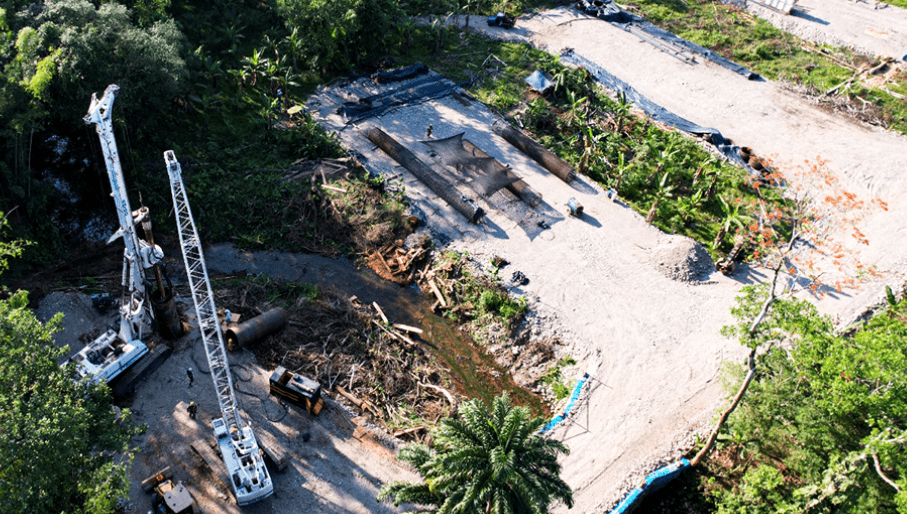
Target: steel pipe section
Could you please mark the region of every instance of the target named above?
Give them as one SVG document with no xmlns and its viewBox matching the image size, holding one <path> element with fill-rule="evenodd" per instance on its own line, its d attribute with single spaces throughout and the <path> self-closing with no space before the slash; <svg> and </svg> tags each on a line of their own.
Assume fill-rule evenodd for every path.
<svg viewBox="0 0 907 514">
<path fill-rule="evenodd" d="M 559 178 L 568 183 L 575 179 L 576 173 L 572 166 L 561 159 L 544 147 L 520 131 L 501 120 L 496 120 L 493 125 L 493 130 L 514 146 L 530 157 Z"/>
<path fill-rule="evenodd" d="M 410 151 L 400 144 L 394 139 L 379 128 L 372 128 L 366 133 L 367 138 L 412 173 L 421 181 L 456 210 L 466 217 L 472 223 L 477 223 L 484 214 L 483 209 L 467 201 L 453 186 Z"/>
<path fill-rule="evenodd" d="M 260 315 L 239 324 L 229 326 L 225 332 L 227 346 L 230 351 L 236 351 L 267 336 L 282 330 L 287 324 L 288 317 L 286 309 L 276 307 L 265 312 Z"/>
</svg>

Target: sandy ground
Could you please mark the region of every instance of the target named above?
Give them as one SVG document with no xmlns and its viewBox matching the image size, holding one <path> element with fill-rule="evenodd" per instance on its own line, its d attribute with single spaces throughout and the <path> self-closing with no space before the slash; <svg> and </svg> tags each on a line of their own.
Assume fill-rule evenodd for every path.
<svg viewBox="0 0 907 514">
<path fill-rule="evenodd" d="M 576 424 L 557 430 L 553 436 L 567 440 L 573 454 L 564 461 L 566 478 L 575 491 L 577 512 L 595 512 L 601 502 L 615 499 L 623 487 L 637 478 L 638 467 L 653 467 L 662 459 L 679 457 L 679 445 L 711 418 L 717 400 L 723 396 L 717 378 L 720 361 L 740 359 L 745 352 L 735 343 L 719 337 L 717 329 L 730 321 L 728 306 L 746 275 L 730 279 L 714 272 L 705 282 L 693 284 L 671 280 L 659 270 L 660 258 L 677 238 L 663 234 L 626 207 L 608 200 L 599 187 L 581 176 L 569 185 L 542 169 L 491 131 L 494 116 L 481 104 L 449 97 L 393 112 L 373 121 L 426 162 L 432 162 L 426 147 L 420 143 L 430 122 L 438 138 L 465 131 L 465 137 L 489 154 L 509 165 L 544 197 L 544 203 L 533 210 L 501 190 L 484 203 L 488 215 L 484 222 L 473 226 L 367 140 L 353 127 L 340 132 L 345 144 L 359 151 L 369 170 L 400 178 L 414 210 L 428 223 L 437 240 L 449 241 L 448 247 L 469 253 L 478 261 L 487 263 L 496 254 L 512 263 L 504 271 L 505 276 L 519 269 L 531 280 L 513 292 L 528 297 L 533 314 L 534 333 L 541 337 L 554 335 L 569 343 L 567 352 L 582 362 L 573 372 L 593 371 L 596 388 L 587 406 L 591 421 L 585 431 Z M 341 120 L 332 114 L 338 99 L 323 91 L 309 100 L 330 128 L 341 129 Z M 574 196 L 586 207 L 582 219 L 565 216 L 565 203 Z M 465 184 L 458 185 L 462 194 L 477 197 Z M 537 225 L 543 220 L 551 227 L 545 230 Z M 584 425 L 585 414 L 577 418 Z"/>
<path fill-rule="evenodd" d="M 321 90 L 310 99 L 309 106 L 329 129 L 339 130 L 344 143 L 361 154 L 369 170 L 400 178 L 416 212 L 427 221 L 437 238 L 484 261 L 497 253 L 530 278 L 529 284 L 513 291 L 528 296 L 539 331 L 552 331 L 571 344 L 566 351 L 581 361 L 577 371 L 592 370 L 597 386 L 573 424 L 555 431 L 554 436 L 566 440 L 573 453 L 563 459 L 565 480 L 574 488 L 577 512 L 602 512 L 612 505 L 628 485 L 636 485 L 641 473 L 677 456 L 680 446 L 713 415 L 724 395 L 716 380 L 721 360 L 737 361 L 745 352 L 735 343 L 718 336 L 719 328 L 730 321 L 728 310 L 741 284 L 765 278 L 762 270 L 742 270 L 729 279 L 715 273 L 702 285 L 672 281 L 656 269 L 672 239 L 645 224 L 640 216 L 606 199 L 599 187 L 581 178 L 569 185 L 545 172 L 490 130 L 496 117 L 479 104 L 450 97 L 401 109 L 346 128 L 334 110 L 344 98 L 340 91 Z M 519 20 L 515 30 L 491 29 L 475 20 L 469 26 L 494 36 L 526 41 L 554 52 L 569 47 L 618 76 L 657 103 L 701 125 L 716 127 L 736 142 L 782 162 L 801 162 L 821 156 L 848 188 L 867 200 L 879 197 L 888 202 L 890 210 L 869 212 L 861 227 L 871 242 L 868 246 L 850 246 L 864 262 L 875 265 L 885 276 L 858 289 L 830 295 L 819 305 L 822 310 L 848 320 L 879 300 L 885 285 L 903 283 L 907 224 L 907 185 L 901 176 L 907 139 L 818 109 L 813 103 L 771 82 L 751 82 L 711 63 L 685 64 L 622 30 L 584 17 L 565 7 Z M 361 135 L 369 125 L 379 126 L 426 162 L 433 160 L 421 143 L 431 122 L 437 139 L 465 131 L 467 139 L 510 166 L 546 199 L 537 209 L 530 209 L 500 191 L 484 203 L 489 216 L 481 225 L 471 225 Z M 564 203 L 574 196 L 585 206 L 586 219 L 564 217 Z M 457 188 L 465 195 L 477 197 L 463 182 Z M 543 220 L 552 228 L 540 229 L 536 222 Z"/>
<path fill-rule="evenodd" d="M 770 22 L 777 27 L 812 42 L 847 47 L 864 54 L 901 59 L 907 55 L 907 10 L 874 0 L 798 0 L 790 15 L 785 15 L 751 1 L 746 3 L 746 10 Z"/>
</svg>

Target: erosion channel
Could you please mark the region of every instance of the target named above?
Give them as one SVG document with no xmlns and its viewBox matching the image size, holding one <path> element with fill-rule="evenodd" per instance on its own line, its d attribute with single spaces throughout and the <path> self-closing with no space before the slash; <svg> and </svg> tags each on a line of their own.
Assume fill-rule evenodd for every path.
<svg viewBox="0 0 907 514">
<path fill-rule="evenodd" d="M 336 259 L 310 254 L 303 254 L 275 251 L 259 252 L 238 250 L 230 244 L 214 244 L 206 250 L 206 257 L 210 271 L 229 274 L 238 271 L 299 283 L 308 283 L 337 292 L 342 297 L 355 297 L 364 305 L 378 304 L 390 322 L 418 327 L 424 330 L 422 334 L 413 338 L 429 354 L 431 359 L 450 371 L 456 393 L 489 401 L 504 391 L 508 392 L 515 403 L 528 406 L 537 415 L 547 415 L 548 409 L 542 399 L 516 384 L 508 371 L 500 366 L 486 350 L 473 342 L 450 321 L 434 313 L 429 302 L 416 285 L 403 287 L 379 277 L 368 268 L 357 268 L 349 259 Z"/>
</svg>

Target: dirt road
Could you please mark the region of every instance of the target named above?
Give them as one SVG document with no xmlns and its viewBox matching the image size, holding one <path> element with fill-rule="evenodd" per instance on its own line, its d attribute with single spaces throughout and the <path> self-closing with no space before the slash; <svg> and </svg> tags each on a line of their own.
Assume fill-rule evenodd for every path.
<svg viewBox="0 0 907 514">
<path fill-rule="evenodd" d="M 136 422 L 147 424 L 147 431 L 132 441 L 138 449 L 130 474 L 130 496 L 123 509 L 126 514 L 143 514 L 151 510 L 151 496 L 142 491 L 140 482 L 166 466 L 171 466 L 177 481 L 182 481 L 198 503 L 202 514 L 256 514 L 310 512 L 338 514 L 357 513 L 392 513 L 401 510 L 375 501 L 379 485 L 392 480 L 416 480 L 417 476 L 396 462 L 390 437 L 370 428 L 365 418 L 358 418 L 330 399 L 319 417 L 314 417 L 295 407 L 285 408 L 268 394 L 269 371 L 261 367 L 249 351 L 229 353 L 229 358 L 239 406 L 248 414 L 260 442 L 266 432 L 281 443 L 290 460 L 283 472 L 269 465 L 275 491 L 271 497 L 246 507 L 238 507 L 228 486 L 216 478 L 224 469 L 213 450 L 214 466 L 210 467 L 189 447 L 195 441 L 205 444 L 213 440 L 210 419 L 221 416 L 199 334 L 194 331 L 171 343 L 175 348 L 170 358 L 148 378 L 126 402 Z M 64 312 L 64 330 L 54 336 L 57 344 L 68 344 L 72 353 L 81 349 L 80 336 L 103 329 L 118 318 L 113 310 L 102 316 L 92 307 L 90 296 L 76 292 L 53 292 L 42 300 L 35 314 L 44 322 L 59 312 Z M 273 277 L 305 273 L 296 260 L 281 260 L 281 256 L 259 252 L 238 252 L 220 244 L 209 259 L 214 269 L 257 271 L 256 263 L 265 263 Z M 187 413 L 177 405 L 192 401 L 199 405 L 198 422 L 188 419 Z M 191 301 L 181 297 L 181 309 L 192 312 Z M 192 367 L 194 382 L 190 385 L 186 369 Z M 194 320 L 194 312 L 187 317 Z"/>
<path fill-rule="evenodd" d="M 907 13 L 904 9 L 874 0 L 797 0 L 795 7 L 790 15 L 786 15 L 752 2 L 746 2 L 746 9 L 757 16 L 766 20 L 782 30 L 789 32 L 803 39 L 817 43 L 848 47 L 860 53 L 876 56 L 889 57 L 900 60 L 907 55 Z"/>
</svg>

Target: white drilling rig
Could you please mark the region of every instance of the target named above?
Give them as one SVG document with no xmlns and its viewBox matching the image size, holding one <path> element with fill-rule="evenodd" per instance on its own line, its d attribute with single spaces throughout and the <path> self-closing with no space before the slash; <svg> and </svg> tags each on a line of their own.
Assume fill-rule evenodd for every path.
<svg viewBox="0 0 907 514">
<path fill-rule="evenodd" d="M 250 504 L 273 494 L 273 485 L 251 426 L 245 426 L 239 414 L 221 328 L 218 318 L 200 242 L 182 180 L 181 167 L 172 151 L 166 151 L 164 157 L 169 176 L 181 247 L 203 344 L 223 417 L 213 420 L 214 433 L 233 488 L 237 503 L 241 505 Z"/>
<path fill-rule="evenodd" d="M 148 347 L 141 341 L 146 322 L 152 322 L 154 316 L 146 289 L 146 270 L 153 270 L 157 278 L 159 290 L 164 292 L 163 281 L 159 265 L 163 257 L 163 253 L 150 236 L 151 226 L 147 208 L 143 207 L 135 211 L 131 209 L 124 181 L 112 125 L 112 107 L 120 87 L 116 85 L 109 85 L 100 99 L 93 93 L 88 114 L 83 118 L 87 124 L 95 124 L 104 157 L 120 227 L 106 243 L 122 238 L 125 245 L 122 282 L 123 290 L 119 304 L 120 320 L 118 333 L 111 329 L 90 343 L 70 359 L 75 364 L 80 377 L 90 377 L 91 381 L 113 380 L 149 352 Z M 137 224 L 142 224 L 148 241 L 139 238 L 136 229 Z"/>
</svg>

